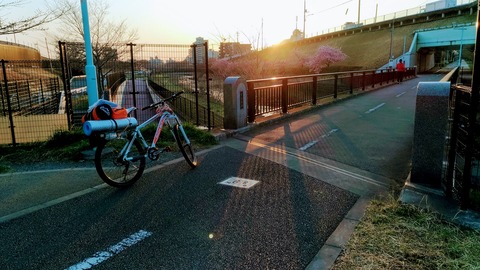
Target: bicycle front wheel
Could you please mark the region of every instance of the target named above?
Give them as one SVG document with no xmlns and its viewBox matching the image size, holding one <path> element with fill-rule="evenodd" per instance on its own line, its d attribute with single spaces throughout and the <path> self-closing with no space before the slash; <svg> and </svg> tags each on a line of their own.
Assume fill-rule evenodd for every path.
<svg viewBox="0 0 480 270">
<path fill-rule="evenodd" d="M 187 163 L 194 169 L 197 165 L 197 158 L 195 154 L 194 150 L 183 129 L 183 127 L 177 124 L 176 124 L 173 129 L 174 136 L 179 148 Z"/>
<path fill-rule="evenodd" d="M 126 157 L 132 160 L 125 160 L 124 155 L 120 153 L 125 146 L 129 143 L 129 140 L 123 137 L 118 137 L 111 140 L 105 140 L 97 146 L 95 154 L 95 165 L 97 172 L 104 182 L 115 187 L 126 187 L 131 185 L 137 181 L 141 176 L 145 168 L 145 157 L 143 149 L 141 145 L 138 141 L 135 140 L 127 156 Z"/>
</svg>

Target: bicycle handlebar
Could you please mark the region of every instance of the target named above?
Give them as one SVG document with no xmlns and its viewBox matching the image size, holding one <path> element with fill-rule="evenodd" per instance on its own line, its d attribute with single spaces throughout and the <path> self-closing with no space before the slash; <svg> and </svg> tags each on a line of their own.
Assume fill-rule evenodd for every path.
<svg viewBox="0 0 480 270">
<path fill-rule="evenodd" d="M 173 100 L 177 98 L 179 96 L 184 93 L 184 91 L 180 91 L 165 99 L 162 99 L 162 100 L 158 102 L 142 108 L 142 111 L 147 109 L 155 107 L 166 102 L 167 101 Z"/>
</svg>

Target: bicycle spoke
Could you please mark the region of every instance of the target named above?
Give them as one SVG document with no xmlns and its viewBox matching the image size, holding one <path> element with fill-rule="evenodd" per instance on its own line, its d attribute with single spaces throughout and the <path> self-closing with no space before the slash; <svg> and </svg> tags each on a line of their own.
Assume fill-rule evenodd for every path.
<svg viewBox="0 0 480 270">
<path fill-rule="evenodd" d="M 136 156 L 129 161 L 127 160 L 123 160 L 124 156 L 119 153 L 129 141 L 125 138 L 114 138 L 116 139 L 106 141 L 97 148 L 95 159 L 95 163 L 97 171 L 101 178 L 108 184 L 117 187 L 129 186 L 139 179 L 142 174 L 145 167 L 145 157 L 143 154 L 143 150 L 140 144 L 135 141 L 129 151 L 127 157 Z"/>
</svg>

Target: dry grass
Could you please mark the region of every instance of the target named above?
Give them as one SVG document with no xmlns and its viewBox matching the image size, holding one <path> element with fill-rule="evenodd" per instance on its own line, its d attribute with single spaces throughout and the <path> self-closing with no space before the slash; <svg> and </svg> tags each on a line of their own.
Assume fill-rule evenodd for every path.
<svg viewBox="0 0 480 270">
<path fill-rule="evenodd" d="M 478 257 L 480 253 L 480 232 L 460 227 L 442 220 L 440 216 L 428 210 L 422 209 L 412 205 L 405 205 L 391 198 L 386 200 L 374 200 L 367 209 L 364 217 L 354 233 L 343 253 L 338 259 L 333 269 L 449 269 L 480 269 L 480 261 Z"/>
</svg>

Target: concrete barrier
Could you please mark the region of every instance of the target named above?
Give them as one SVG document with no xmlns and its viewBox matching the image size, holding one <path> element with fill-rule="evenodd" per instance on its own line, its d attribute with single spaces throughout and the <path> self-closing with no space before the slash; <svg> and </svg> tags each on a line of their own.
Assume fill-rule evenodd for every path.
<svg viewBox="0 0 480 270">
<path fill-rule="evenodd" d="M 417 93 L 414 132 L 413 147 L 411 182 L 429 185 L 438 187 L 441 185 L 443 168 L 443 164 L 445 157 L 446 138 L 448 129 L 448 116 L 449 104 L 450 82 L 421 82 L 418 84 Z"/>
</svg>

